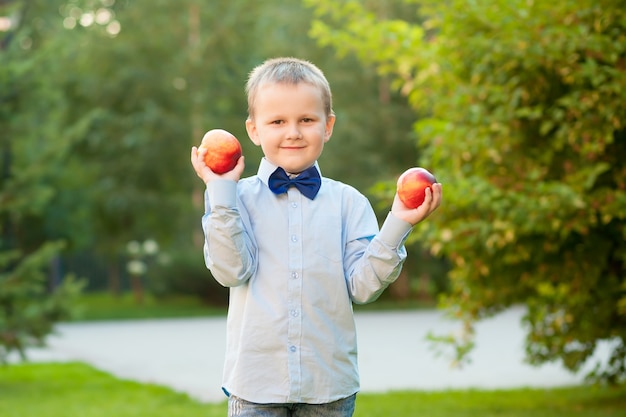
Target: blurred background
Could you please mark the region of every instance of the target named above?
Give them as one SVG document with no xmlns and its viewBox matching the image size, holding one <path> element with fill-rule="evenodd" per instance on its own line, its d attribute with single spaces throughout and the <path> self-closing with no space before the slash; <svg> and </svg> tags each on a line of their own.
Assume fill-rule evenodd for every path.
<svg viewBox="0 0 626 417">
<path fill-rule="evenodd" d="M 223 306 L 228 293 L 215 284 L 203 264 L 201 249 L 202 184 L 192 171 L 188 156 L 191 145 L 198 145 L 205 131 L 214 128 L 228 129 L 241 140 L 248 161 L 245 176 L 255 174 L 262 153 L 249 140 L 245 131 L 246 105 L 244 87 L 249 71 L 270 56 L 289 55 L 310 60 L 322 68 L 331 83 L 338 120 L 335 133 L 320 162 L 325 175 L 349 183 L 374 199 L 371 189 L 379 181 L 391 181 L 416 162 L 417 149 L 411 126 L 415 119 L 406 99 L 389 89 L 389 81 L 359 64 L 355 58 L 339 58 L 332 48 L 318 46 L 308 35 L 314 11 L 296 2 L 209 1 L 103 1 L 11 1 L 2 3 L 3 40 L 2 65 L 3 142 L 2 153 L 3 189 L 8 181 L 20 181 L 19 193 L 24 205 L 3 213 L 2 248 L 20 247 L 29 252 L 49 241 L 63 241 L 66 246 L 51 259 L 50 286 L 54 286 L 68 273 L 86 280 L 86 291 L 109 291 L 115 294 L 134 289 L 156 295 L 185 293 Z M 416 290 L 406 285 L 390 296 L 410 298 Z M 401 1 L 384 12 L 402 16 Z M 389 199 L 381 200 L 381 214 L 391 206 Z M 407 276 L 419 276 L 420 268 L 414 267 Z"/>
<path fill-rule="evenodd" d="M 188 305 L 225 310 L 228 292 L 213 281 L 202 260 L 202 185 L 189 164 L 189 151 L 210 128 L 227 129 L 240 139 L 247 160 L 245 176 L 254 175 L 261 154 L 245 134 L 246 103 L 244 85 L 250 70 L 271 56 L 289 55 L 311 60 L 325 72 L 333 90 L 337 124 L 319 164 L 324 175 L 353 185 L 370 198 L 381 221 L 389 209 L 398 175 L 416 164 L 431 170 L 444 185 L 445 203 L 432 219 L 416 227 L 407 244 L 409 257 L 402 275 L 382 297 L 383 306 L 442 306 L 465 323 L 466 336 L 472 334 L 472 323 L 518 303 L 527 306 L 528 353 L 532 363 L 562 359 L 568 368 L 577 369 L 593 352 L 599 340 L 617 340 L 610 364 L 595 375 L 618 381 L 626 372 L 626 285 L 624 269 L 626 258 L 626 128 L 626 16 L 620 1 L 563 0 L 546 4 L 529 1 L 448 2 L 396 0 L 328 1 L 178 0 L 0 0 L 0 343 L 6 351 L 27 345 L 18 328 L 36 339 L 44 338 L 56 321 L 97 316 L 97 303 L 121 298 L 136 306 L 164 306 L 177 299 L 176 314 L 189 314 Z M 445 338 L 463 357 L 472 343 Z M 76 311 L 75 297 L 85 300 Z"/>
</svg>

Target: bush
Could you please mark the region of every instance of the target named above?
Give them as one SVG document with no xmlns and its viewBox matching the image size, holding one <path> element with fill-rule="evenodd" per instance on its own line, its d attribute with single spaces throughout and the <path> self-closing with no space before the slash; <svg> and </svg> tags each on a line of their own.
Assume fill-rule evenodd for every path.
<svg viewBox="0 0 626 417">
<path fill-rule="evenodd" d="M 47 266 L 56 255 L 60 245 L 53 243 L 48 243 L 32 253 L 24 256 L 18 250 L 8 251 L 0 251 L 0 364 L 5 363 L 8 355 L 14 351 L 18 352 L 22 359 L 26 359 L 25 351 L 29 346 L 43 345 L 47 336 L 52 332 L 55 323 L 73 316 L 73 302 L 81 292 L 83 284 L 69 275 L 53 289 L 48 290 Z"/>
</svg>

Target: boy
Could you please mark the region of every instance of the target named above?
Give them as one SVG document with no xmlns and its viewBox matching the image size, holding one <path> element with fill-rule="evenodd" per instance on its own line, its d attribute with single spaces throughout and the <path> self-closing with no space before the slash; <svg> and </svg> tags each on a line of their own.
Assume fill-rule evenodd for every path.
<svg viewBox="0 0 626 417">
<path fill-rule="evenodd" d="M 373 210 L 367 199 L 353 187 L 321 176 L 317 161 L 332 133 L 335 121 L 330 88 L 324 75 L 314 64 L 295 58 L 274 58 L 252 70 L 247 83 L 248 106 L 247 133 L 254 144 L 261 147 L 264 154 L 256 176 L 241 179 L 244 167 L 243 156 L 232 171 L 217 176 L 203 163 L 204 151 L 192 147 L 191 160 L 197 175 L 206 183 L 205 210 L 202 223 L 205 236 L 204 255 L 207 266 L 216 280 L 230 289 L 223 390 L 229 397 L 229 416 L 352 416 L 359 385 L 356 336 L 351 303 L 373 302 L 399 274 L 406 255 L 403 244 L 413 225 L 423 220 L 440 205 L 442 184 L 434 184 L 420 207 L 410 210 L 395 196 L 392 208 L 380 230 Z"/>
</svg>

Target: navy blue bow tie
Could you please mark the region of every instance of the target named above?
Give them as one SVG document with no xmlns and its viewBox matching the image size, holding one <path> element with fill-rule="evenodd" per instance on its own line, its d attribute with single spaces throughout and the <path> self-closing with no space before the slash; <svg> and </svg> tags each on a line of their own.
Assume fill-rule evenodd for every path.
<svg viewBox="0 0 626 417">
<path fill-rule="evenodd" d="M 290 186 L 294 186 L 304 195 L 311 200 L 314 199 L 318 192 L 321 185 L 321 179 L 315 166 L 312 166 L 294 178 L 289 178 L 289 177 L 283 168 L 277 168 L 270 176 L 268 182 L 269 188 L 276 194 L 286 193 Z"/>
</svg>

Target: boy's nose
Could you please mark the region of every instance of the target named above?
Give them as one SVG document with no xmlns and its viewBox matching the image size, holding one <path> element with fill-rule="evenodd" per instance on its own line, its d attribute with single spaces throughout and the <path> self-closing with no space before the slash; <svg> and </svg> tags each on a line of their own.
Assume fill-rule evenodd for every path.
<svg viewBox="0 0 626 417">
<path fill-rule="evenodd" d="M 300 130 L 296 127 L 298 126 L 290 126 L 290 127 L 287 133 L 287 138 L 293 140 L 297 139 L 301 139 L 302 137 Z"/>
</svg>

